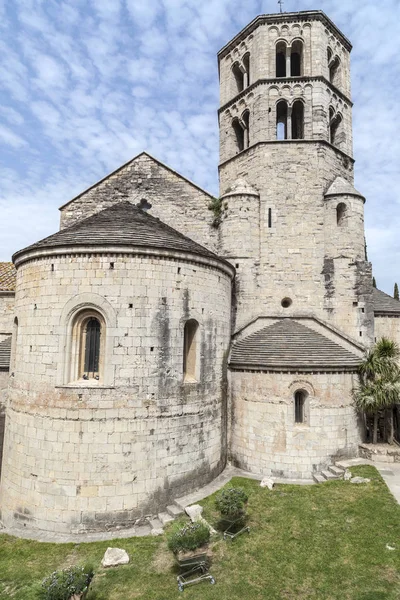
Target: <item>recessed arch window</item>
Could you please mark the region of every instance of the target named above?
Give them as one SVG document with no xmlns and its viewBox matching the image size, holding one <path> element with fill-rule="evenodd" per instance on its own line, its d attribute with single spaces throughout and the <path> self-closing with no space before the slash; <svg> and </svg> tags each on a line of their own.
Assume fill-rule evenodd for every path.
<svg viewBox="0 0 400 600">
<path fill-rule="evenodd" d="M 288 129 L 287 125 L 288 121 L 288 106 L 286 101 L 282 100 L 282 101 L 278 102 L 276 109 L 276 140 L 280 141 L 288 139 Z"/>
<path fill-rule="evenodd" d="M 236 149 L 237 152 L 241 152 L 244 148 L 244 130 L 239 121 L 237 118 L 232 121 L 232 126 L 235 135 Z"/>
<path fill-rule="evenodd" d="M 74 318 L 72 324 L 72 339 L 70 369 L 69 381 L 86 381 L 94 383 L 103 380 L 104 364 L 104 353 L 106 329 L 104 318 L 101 313 L 93 309 L 82 309 Z"/>
<path fill-rule="evenodd" d="M 292 139 L 304 139 L 304 104 L 300 99 L 294 102 L 292 109 L 291 122 L 292 130 Z"/>
<path fill-rule="evenodd" d="M 236 92 L 239 93 L 244 90 L 244 74 L 242 69 L 238 62 L 237 62 L 233 64 L 232 68 L 232 72 L 234 77 L 236 89 Z"/>
<path fill-rule="evenodd" d="M 336 114 L 333 108 L 331 106 L 329 113 L 329 140 L 332 145 L 339 146 L 344 138 L 344 134 L 342 130 L 343 119 L 340 114 Z"/>
<path fill-rule="evenodd" d="M 345 203 L 342 202 L 337 205 L 336 211 L 337 223 L 338 226 L 343 226 L 345 223 L 347 211 L 347 207 Z"/>
<path fill-rule="evenodd" d="M 183 366 L 183 378 L 185 382 L 196 382 L 198 379 L 198 337 L 199 325 L 197 321 L 192 318 L 185 323 L 184 331 Z"/>
<path fill-rule="evenodd" d="M 250 54 L 248 51 L 243 57 L 243 66 L 245 70 L 245 87 L 247 87 L 251 84 L 251 80 L 250 59 Z"/>
<path fill-rule="evenodd" d="M 341 66 L 340 59 L 336 56 L 330 60 L 329 65 L 329 78 L 331 83 L 337 87 L 340 85 L 341 71 Z"/>
<path fill-rule="evenodd" d="M 301 424 L 306 422 L 306 405 L 307 393 L 303 390 L 297 390 L 294 395 L 294 412 L 295 420 L 294 418 L 296 424 Z"/>
<path fill-rule="evenodd" d="M 301 40 L 296 40 L 291 47 L 291 77 L 303 75 L 303 44 Z"/>
<path fill-rule="evenodd" d="M 281 41 L 276 46 L 276 78 L 282 78 L 287 76 L 286 69 L 286 62 L 287 46 L 285 42 Z"/>
</svg>

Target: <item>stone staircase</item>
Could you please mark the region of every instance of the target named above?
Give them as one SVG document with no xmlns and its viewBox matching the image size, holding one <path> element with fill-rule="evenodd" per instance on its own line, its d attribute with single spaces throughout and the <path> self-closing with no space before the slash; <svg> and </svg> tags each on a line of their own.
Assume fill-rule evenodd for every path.
<svg viewBox="0 0 400 600">
<path fill-rule="evenodd" d="M 174 503 L 166 507 L 166 511 L 158 513 L 158 515 L 149 519 L 148 521 L 151 528 L 152 535 L 158 535 L 162 533 L 164 526 L 173 521 L 184 512 L 183 507 L 176 500 Z"/>
<path fill-rule="evenodd" d="M 327 481 L 338 480 L 343 478 L 346 468 L 339 465 L 341 464 L 337 464 L 335 465 L 330 465 L 327 469 L 322 471 L 318 473 L 313 474 L 313 479 L 317 484 L 324 483 Z"/>
</svg>

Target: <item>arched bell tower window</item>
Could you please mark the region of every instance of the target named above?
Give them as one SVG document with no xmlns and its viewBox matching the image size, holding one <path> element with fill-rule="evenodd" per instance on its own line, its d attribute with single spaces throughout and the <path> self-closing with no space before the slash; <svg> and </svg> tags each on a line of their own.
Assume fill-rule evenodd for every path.
<svg viewBox="0 0 400 600">
<path fill-rule="evenodd" d="M 339 146 L 343 138 L 343 135 L 341 131 L 342 127 L 341 126 L 343 120 L 341 114 L 335 114 L 334 108 L 330 108 L 329 115 L 329 140 L 332 145 Z"/>
<path fill-rule="evenodd" d="M 232 70 L 234 77 L 236 88 L 236 92 L 239 93 L 244 90 L 244 74 L 238 62 L 237 62 L 232 65 Z"/>
<path fill-rule="evenodd" d="M 287 46 L 285 42 L 281 41 L 276 46 L 276 78 L 282 78 L 287 76 L 286 69 L 286 60 Z"/>
<path fill-rule="evenodd" d="M 250 117 L 250 113 L 248 109 L 242 115 L 240 119 L 236 118 L 232 121 L 232 125 L 235 135 L 236 149 L 237 153 L 238 153 L 249 147 L 250 137 L 249 139 L 250 131 L 249 133 Z"/>
<path fill-rule="evenodd" d="M 293 103 L 292 109 L 292 113 L 291 117 L 292 121 L 291 123 L 292 129 L 292 140 L 299 139 L 304 139 L 304 106 L 303 101 L 299 100 Z"/>
<path fill-rule="evenodd" d="M 292 44 L 291 51 L 291 62 L 290 60 L 291 68 L 291 77 L 299 76 L 303 76 L 303 44 L 299 39 Z"/>
<path fill-rule="evenodd" d="M 336 55 L 335 57 L 331 57 L 329 63 L 328 62 L 329 70 L 329 78 L 331 83 L 337 87 L 339 87 L 340 83 L 340 60 Z"/>
<path fill-rule="evenodd" d="M 283 100 L 278 102 L 276 109 L 276 138 L 278 141 L 287 140 L 288 138 L 288 126 L 287 128 L 288 120 L 288 106 L 286 101 Z"/>
<path fill-rule="evenodd" d="M 337 224 L 338 226 L 342 226 L 345 224 L 347 209 L 347 207 L 345 203 L 339 203 L 336 208 Z"/>
<path fill-rule="evenodd" d="M 183 376 L 184 382 L 196 382 L 198 379 L 198 333 L 199 325 L 197 321 L 192 318 L 185 323 L 184 332 L 184 341 L 183 364 Z"/>
<path fill-rule="evenodd" d="M 248 87 L 251 83 L 250 59 L 250 53 L 248 53 L 243 56 L 243 64 L 245 71 L 245 87 Z"/>
</svg>

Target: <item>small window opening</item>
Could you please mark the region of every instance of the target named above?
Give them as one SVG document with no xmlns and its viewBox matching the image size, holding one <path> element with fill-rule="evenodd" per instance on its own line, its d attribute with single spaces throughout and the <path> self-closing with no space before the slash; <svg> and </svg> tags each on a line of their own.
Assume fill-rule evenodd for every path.
<svg viewBox="0 0 400 600">
<path fill-rule="evenodd" d="M 281 302 L 281 306 L 284 308 L 289 308 L 292 304 L 292 300 L 289 298 L 284 298 Z"/>
<path fill-rule="evenodd" d="M 268 228 L 271 228 L 272 226 L 272 210 L 270 207 L 268 210 Z"/>
<path fill-rule="evenodd" d="M 146 212 L 152 208 L 152 204 L 149 202 L 144 198 L 142 198 L 138 204 L 136 206 L 145 212 Z"/>
<path fill-rule="evenodd" d="M 133 307 L 133 303 L 129 303 L 129 308 L 132 309 Z"/>
<path fill-rule="evenodd" d="M 54 271 L 54 264 L 51 264 L 51 271 Z"/>
<path fill-rule="evenodd" d="M 236 263 L 235 268 L 238 269 L 239 269 L 239 263 Z"/>
<path fill-rule="evenodd" d="M 154 347 L 151 347 L 150 350 L 152 353 L 154 351 Z"/>
<path fill-rule="evenodd" d="M 363 334 L 360 330 L 360 337 L 364 336 L 363 335 Z"/>
<path fill-rule="evenodd" d="M 353 302 L 353 307 L 358 307 L 358 302 L 354 301 L 356 302 Z"/>
<path fill-rule="evenodd" d="M 234 76 L 236 87 L 237 94 L 243 91 L 244 87 L 244 74 L 238 63 L 234 63 L 232 67 L 232 71 Z"/>
<path fill-rule="evenodd" d="M 304 392 L 303 391 L 299 391 L 295 393 L 295 423 L 304 423 L 305 419 L 305 401 L 306 397 Z"/>
<path fill-rule="evenodd" d="M 304 106 L 302 101 L 298 100 L 293 104 L 292 111 L 292 139 L 304 139 Z"/>
<path fill-rule="evenodd" d="M 283 42 L 279 42 L 276 47 L 276 77 L 281 78 L 286 76 L 286 44 Z"/>
<path fill-rule="evenodd" d="M 109 266 L 110 270 L 114 269 L 114 262 L 110 262 Z"/>
<path fill-rule="evenodd" d="M 291 50 L 291 76 L 293 77 L 302 75 L 303 49 L 303 45 L 301 41 L 297 41 L 293 43 Z"/>
<path fill-rule="evenodd" d="M 286 101 L 281 101 L 277 104 L 276 133 L 276 138 L 278 141 L 287 140 L 287 134 L 288 106 Z"/>
<path fill-rule="evenodd" d="M 94 317 L 90 317 L 87 322 L 84 333 L 85 342 L 84 357 L 84 372 L 83 379 L 88 379 L 90 378 L 99 379 L 99 367 L 100 345 L 100 331 L 101 329 L 99 320 Z"/>
<path fill-rule="evenodd" d="M 245 71 L 245 86 L 247 87 L 251 84 L 251 80 L 250 61 L 250 53 L 247 53 L 243 58 L 243 64 Z"/>
<path fill-rule="evenodd" d="M 179 275 L 181 271 L 181 267 L 178 267 L 177 272 Z"/>
<path fill-rule="evenodd" d="M 339 226 L 343 226 L 345 222 L 347 210 L 347 207 L 345 203 L 339 203 L 336 208 L 337 224 Z"/>
<path fill-rule="evenodd" d="M 192 319 L 186 322 L 184 330 L 184 358 L 183 363 L 184 381 L 196 381 L 197 353 L 197 346 L 198 322 Z"/>
</svg>

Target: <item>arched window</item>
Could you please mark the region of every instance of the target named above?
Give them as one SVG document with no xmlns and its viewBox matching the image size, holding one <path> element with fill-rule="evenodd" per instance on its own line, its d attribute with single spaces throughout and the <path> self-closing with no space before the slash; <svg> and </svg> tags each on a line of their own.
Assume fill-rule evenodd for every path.
<svg viewBox="0 0 400 600">
<path fill-rule="evenodd" d="M 340 131 L 342 122 L 342 116 L 339 114 L 335 114 L 335 113 L 332 107 L 329 113 L 329 140 L 331 144 L 337 146 L 341 143 L 343 136 Z"/>
<path fill-rule="evenodd" d="M 291 77 L 303 75 L 303 43 L 298 40 L 292 44 L 291 51 Z"/>
<path fill-rule="evenodd" d="M 302 100 L 297 100 L 299 101 L 294 102 L 292 109 L 292 139 L 304 139 L 304 106 Z"/>
<path fill-rule="evenodd" d="M 330 63 L 332 59 L 333 53 L 331 49 L 331 48 L 328 47 L 327 50 L 327 59 L 328 69 L 330 64 Z"/>
<path fill-rule="evenodd" d="M 234 63 L 232 67 L 232 71 L 234 76 L 237 94 L 244 90 L 244 74 L 239 64 L 238 62 Z"/>
<path fill-rule="evenodd" d="M 184 342 L 183 365 L 183 377 L 185 382 L 194 382 L 198 380 L 198 352 L 197 343 L 199 323 L 193 318 L 185 323 L 184 332 Z"/>
<path fill-rule="evenodd" d="M 244 55 L 243 60 L 243 64 L 245 71 L 245 87 L 248 87 L 251 83 L 250 59 L 250 53 L 248 53 Z"/>
<path fill-rule="evenodd" d="M 244 148 L 244 130 L 239 121 L 237 118 L 232 121 L 232 126 L 235 134 L 236 146 L 237 152 L 241 152 Z"/>
<path fill-rule="evenodd" d="M 250 113 L 247 109 L 243 114 L 241 119 L 244 132 L 244 148 L 248 148 L 250 143 L 250 136 L 249 125 Z"/>
<path fill-rule="evenodd" d="M 278 102 L 276 109 L 276 139 L 279 141 L 286 140 L 288 137 L 288 129 L 287 125 L 288 117 L 288 106 L 286 101 L 282 100 L 283 101 Z"/>
<path fill-rule="evenodd" d="M 295 391 L 294 400 L 295 423 L 305 423 L 305 406 L 307 394 L 303 390 Z"/>
<path fill-rule="evenodd" d="M 337 206 L 336 210 L 337 220 L 337 226 L 341 226 L 345 224 L 346 215 L 347 211 L 347 207 L 345 203 L 339 203 Z"/>
<path fill-rule="evenodd" d="M 330 61 L 329 68 L 329 74 L 330 82 L 337 87 L 340 85 L 340 62 L 339 58 L 336 56 Z"/>
<path fill-rule="evenodd" d="M 276 77 L 280 78 L 282 77 L 286 77 L 286 53 L 287 47 L 285 42 L 279 42 L 276 46 Z"/>
<path fill-rule="evenodd" d="M 102 315 L 95 310 L 89 309 L 81 310 L 75 317 L 72 326 L 72 338 L 71 351 L 70 372 L 69 381 L 89 381 L 94 382 L 102 380 L 104 369 L 105 325 L 105 321 Z"/>
</svg>

